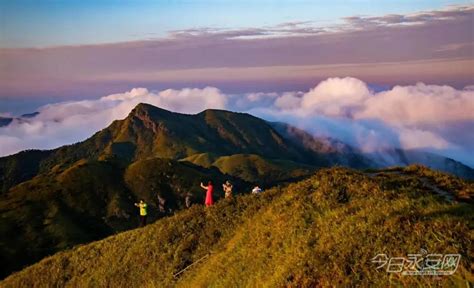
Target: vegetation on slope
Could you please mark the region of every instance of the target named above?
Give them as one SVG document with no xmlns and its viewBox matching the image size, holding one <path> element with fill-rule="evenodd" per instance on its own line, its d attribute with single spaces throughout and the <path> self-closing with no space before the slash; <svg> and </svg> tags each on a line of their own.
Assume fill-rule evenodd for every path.
<svg viewBox="0 0 474 288">
<path fill-rule="evenodd" d="M 249 182 L 257 183 L 261 185 L 268 185 L 277 181 L 286 181 L 303 177 L 308 175 L 317 169 L 313 166 L 296 163 L 289 160 L 268 160 L 254 154 L 236 154 L 229 156 L 224 156 L 217 159 L 212 165 L 216 167 L 222 172 L 245 180 Z"/>
<path fill-rule="evenodd" d="M 457 200 L 467 202 L 474 203 L 474 192 L 473 185 L 465 185 L 465 181 L 457 177 L 454 177 L 451 175 L 430 169 L 424 166 L 418 165 L 414 165 L 406 167 L 402 170 L 405 172 L 414 175 L 422 179 L 426 179 L 430 182 L 435 184 L 436 186 L 445 191 L 450 191 Z M 473 183 L 472 179 L 469 183 Z"/>
<path fill-rule="evenodd" d="M 195 115 L 190 115 L 174 113 L 146 104 L 138 104 L 127 118 L 121 121 L 117 121 L 109 127 L 113 143 L 121 143 L 132 147 L 126 150 L 130 153 L 131 159 L 143 159 L 150 156 L 164 158 L 181 159 L 199 153 L 211 152 L 220 155 L 228 155 L 240 153 L 255 153 L 269 158 L 284 157 L 290 159 L 306 160 L 301 151 L 297 151 L 288 141 L 280 136 L 266 121 L 247 114 L 216 110 L 208 110 Z"/>
<path fill-rule="evenodd" d="M 413 175 L 419 168 L 412 168 L 366 174 L 341 168 L 323 169 L 310 178 L 283 188 L 275 188 L 258 195 L 239 196 L 233 201 L 222 201 L 208 209 L 197 205 L 146 227 L 122 233 L 94 243 L 59 253 L 7 278 L 0 284 L 4 287 L 30 286 L 43 287 L 59 286 L 80 287 L 170 287 L 174 286 L 201 287 L 267 286 L 271 287 L 362 286 L 463 286 L 474 281 L 470 265 L 474 261 L 473 206 L 468 202 L 448 202 L 426 186 L 418 177 Z M 453 276 L 431 277 L 413 277 L 377 270 L 371 259 L 379 253 L 403 257 L 410 253 L 417 253 L 423 248 L 432 253 L 458 253 L 462 255 L 460 266 Z M 176 278 L 172 275 L 209 253 L 211 255 Z M 473 184 L 458 180 L 459 189 L 473 192 Z M 431 184 L 436 185 L 437 175 Z"/>
<path fill-rule="evenodd" d="M 5 276 L 12 272 L 37 261 L 43 257 L 79 244 L 97 240 L 114 233 L 136 227 L 137 223 L 137 211 L 133 204 L 139 199 L 145 199 L 149 205 L 149 221 L 153 221 L 184 207 L 185 197 L 189 192 L 193 202 L 203 202 L 204 192 L 198 184 L 213 178 L 218 184 L 230 179 L 235 183 L 237 191 L 248 190 L 248 185 L 244 182 L 222 174 L 216 169 L 207 169 L 188 163 L 174 161 L 169 159 L 152 158 L 135 162 L 125 170 L 112 161 L 80 160 L 66 168 L 56 166 L 46 174 L 41 174 L 12 188 L 0 200 L 0 252 L 3 265 L 0 271 L 0 276 Z M 162 197 L 167 203 L 166 212 L 160 212 L 158 208 L 158 196 Z M 222 192 L 217 186 L 215 198 L 221 197 Z"/>
<path fill-rule="evenodd" d="M 194 154 L 188 157 L 182 159 L 179 161 L 185 161 L 190 162 L 196 165 L 203 166 L 201 167 L 209 168 L 213 166 L 213 164 L 220 156 L 210 153 L 197 153 L 199 154 Z"/>
<path fill-rule="evenodd" d="M 51 152 L 45 151 L 24 151 L 15 155 L 6 157 L 0 158 L 0 195 L 8 191 L 12 187 L 20 183 L 30 179 L 39 173 L 40 167 L 40 162 L 46 158 Z"/>
<path fill-rule="evenodd" d="M 301 178 L 309 175 L 317 169 L 317 167 L 282 159 L 267 159 L 255 154 L 237 154 L 226 156 L 219 156 L 206 153 L 192 155 L 180 161 L 187 161 L 200 166 L 209 168 L 213 166 L 223 173 L 242 179 L 248 182 L 255 183 L 266 186 L 275 184 L 279 182 L 286 181 L 286 182 Z"/>
<path fill-rule="evenodd" d="M 137 161 L 127 167 L 124 176 L 125 181 L 128 187 L 134 194 L 138 198 L 143 199 L 153 206 L 157 204 L 157 196 L 163 197 L 169 204 L 168 208 L 175 210 L 184 208 L 185 204 L 185 198 L 188 194 L 194 203 L 204 203 L 205 191 L 199 186 L 200 182 L 205 183 L 210 180 L 214 181 L 216 189 L 213 198 L 218 199 L 224 196 L 222 188 L 219 186 L 229 179 L 235 187 L 234 192 L 241 193 L 249 189 L 249 184 L 237 178 L 220 173 L 218 169 L 214 168 L 208 169 L 186 162 L 180 162 L 167 159 L 155 158 L 151 159 Z"/>
</svg>

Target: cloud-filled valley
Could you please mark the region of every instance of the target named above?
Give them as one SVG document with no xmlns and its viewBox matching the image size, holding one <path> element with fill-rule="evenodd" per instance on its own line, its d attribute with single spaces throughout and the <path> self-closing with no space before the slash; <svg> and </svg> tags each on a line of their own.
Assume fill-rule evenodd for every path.
<svg viewBox="0 0 474 288">
<path fill-rule="evenodd" d="M 361 149 L 365 152 L 375 152 L 394 147 L 432 151 L 474 167 L 474 158 L 471 153 L 474 146 L 474 90 L 471 85 L 460 90 L 449 86 L 418 84 L 407 86 L 395 86 L 388 90 L 376 92 L 360 79 L 348 77 L 344 78 L 329 78 L 317 84 L 308 91 L 281 92 L 267 93 L 227 94 L 215 87 L 175 89 L 151 91 L 145 88 L 135 88 L 127 92 L 109 95 L 95 100 L 72 101 L 46 105 L 39 108 L 39 114 L 31 118 L 16 118 L 7 126 L 0 128 L 0 155 L 4 156 L 26 149 L 48 149 L 85 140 L 95 132 L 108 126 L 113 120 L 122 119 L 139 103 L 147 103 L 172 111 L 194 114 L 210 108 L 246 112 L 270 121 L 283 121 L 304 129 L 315 135 L 339 139 Z"/>
</svg>

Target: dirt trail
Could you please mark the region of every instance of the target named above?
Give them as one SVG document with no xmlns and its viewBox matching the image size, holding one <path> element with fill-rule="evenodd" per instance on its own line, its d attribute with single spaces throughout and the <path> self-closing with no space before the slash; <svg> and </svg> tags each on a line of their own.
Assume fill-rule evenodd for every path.
<svg viewBox="0 0 474 288">
<path fill-rule="evenodd" d="M 424 187 L 437 194 L 444 198 L 446 201 L 450 202 L 454 202 L 455 200 L 454 195 L 451 193 L 447 191 L 442 189 L 435 184 L 431 182 L 428 178 L 424 177 L 418 177 Z M 382 174 L 390 174 L 401 175 L 405 175 L 405 174 L 399 171 L 383 171 L 381 172 L 367 173 L 366 175 L 372 178 L 378 176 Z"/>
<path fill-rule="evenodd" d="M 453 195 L 447 191 L 442 189 L 438 187 L 434 184 L 429 181 L 430 180 L 424 177 L 421 177 L 420 179 L 424 186 L 425 187 L 433 191 L 437 194 L 441 196 L 446 200 L 449 202 L 453 202 L 455 200 Z"/>
</svg>

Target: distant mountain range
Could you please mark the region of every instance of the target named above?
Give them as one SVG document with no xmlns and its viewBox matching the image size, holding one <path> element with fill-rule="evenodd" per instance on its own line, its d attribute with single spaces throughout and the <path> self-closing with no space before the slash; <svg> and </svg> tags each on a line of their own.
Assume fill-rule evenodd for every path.
<svg viewBox="0 0 474 288">
<path fill-rule="evenodd" d="M 315 137 L 307 132 L 284 123 L 270 123 L 280 134 L 289 139 L 298 145 L 319 154 L 325 154 L 331 165 L 340 165 L 355 168 L 383 168 L 391 166 L 405 166 L 415 164 L 421 164 L 433 169 L 453 174 L 460 177 L 468 179 L 474 179 L 474 169 L 456 160 L 432 153 L 418 150 L 406 150 L 394 148 L 371 153 L 363 152 L 336 139 L 321 137 Z"/>
<path fill-rule="evenodd" d="M 315 137 L 304 131 L 283 123 L 271 123 L 248 114 L 217 110 L 207 110 L 195 115 L 175 113 L 146 104 L 138 104 L 124 120 L 117 120 L 85 141 L 47 151 L 31 150 L 0 158 L 0 212 L 2 221 L 0 227 L 0 248 L 2 264 L 1 277 L 45 256 L 77 244 L 89 242 L 134 227 L 136 223 L 134 202 L 142 198 L 150 204 L 150 221 L 157 219 L 184 207 L 186 195 L 196 202 L 202 202 L 204 194 L 198 183 L 213 179 L 217 184 L 217 197 L 223 197 L 219 184 L 227 180 L 234 182 L 237 193 L 247 192 L 254 183 L 267 187 L 304 178 L 320 168 L 338 165 L 361 169 L 382 167 L 387 165 L 382 156 L 365 154 L 353 147 L 334 139 Z M 414 151 L 395 150 L 390 152 L 401 164 L 420 163 L 467 178 L 474 178 L 474 170 L 459 162 L 437 155 Z M 160 209 L 158 197 L 166 202 L 166 209 Z"/>
<path fill-rule="evenodd" d="M 8 126 L 13 120 L 13 118 L 7 117 L 0 117 L 0 127 Z"/>
<path fill-rule="evenodd" d="M 32 112 L 34 113 L 30 113 L 24 114 L 19 117 L 0 117 L 0 127 L 2 127 L 7 126 L 13 122 L 13 120 L 18 120 L 20 121 L 35 117 L 35 116 L 39 115 L 39 112 Z"/>
</svg>

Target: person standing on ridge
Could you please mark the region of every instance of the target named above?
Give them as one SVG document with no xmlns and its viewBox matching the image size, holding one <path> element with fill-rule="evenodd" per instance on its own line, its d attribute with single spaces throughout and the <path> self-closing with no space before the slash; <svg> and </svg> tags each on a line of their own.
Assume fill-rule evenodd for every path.
<svg viewBox="0 0 474 288">
<path fill-rule="evenodd" d="M 189 192 L 188 192 L 185 197 L 185 204 L 186 208 L 190 208 L 192 204 L 192 199 L 191 201 L 192 194 Z"/>
<path fill-rule="evenodd" d="M 257 185 L 253 188 L 252 193 L 253 194 L 260 194 L 262 191 L 262 189 Z"/>
<path fill-rule="evenodd" d="M 159 211 L 163 214 L 166 214 L 167 210 L 167 203 L 166 198 L 162 197 L 161 195 L 157 194 L 158 203 L 158 207 Z"/>
<path fill-rule="evenodd" d="M 146 225 L 147 213 L 147 204 L 142 200 L 141 199 L 139 203 L 135 203 L 134 205 L 139 208 L 140 216 L 140 227 L 144 227 Z"/>
<path fill-rule="evenodd" d="M 206 207 L 209 207 L 213 205 L 214 204 L 213 199 L 213 185 L 212 181 L 208 181 L 208 185 L 206 187 L 201 181 L 200 186 L 207 191 L 206 194 L 205 203 Z"/>
<path fill-rule="evenodd" d="M 227 180 L 223 185 L 223 189 L 225 193 L 225 199 L 231 199 L 232 197 L 232 193 L 233 185 L 230 183 L 231 182 Z"/>
</svg>

